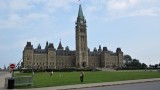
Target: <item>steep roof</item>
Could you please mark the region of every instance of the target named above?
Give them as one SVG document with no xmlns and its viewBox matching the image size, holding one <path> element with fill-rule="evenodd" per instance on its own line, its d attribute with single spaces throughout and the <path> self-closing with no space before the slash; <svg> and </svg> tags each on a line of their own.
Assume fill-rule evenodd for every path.
<svg viewBox="0 0 160 90">
<path fill-rule="evenodd" d="M 84 19 L 82 8 L 81 4 L 79 5 L 78 18 L 83 19 Z"/>
<path fill-rule="evenodd" d="M 59 50 L 63 50 L 63 48 L 61 42 L 61 40 L 57 49 Z"/>
<path fill-rule="evenodd" d="M 54 46 L 53 43 L 49 43 L 48 49 L 49 48 L 53 48 L 54 50 Z"/>
<path fill-rule="evenodd" d="M 31 42 L 27 42 L 26 47 L 32 47 Z"/>
<path fill-rule="evenodd" d="M 39 44 L 37 48 L 37 49 L 41 49 L 41 45 Z"/>
</svg>

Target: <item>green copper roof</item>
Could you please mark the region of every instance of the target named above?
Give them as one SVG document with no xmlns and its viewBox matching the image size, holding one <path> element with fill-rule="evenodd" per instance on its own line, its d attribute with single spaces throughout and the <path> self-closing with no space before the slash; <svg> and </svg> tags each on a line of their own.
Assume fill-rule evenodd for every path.
<svg viewBox="0 0 160 90">
<path fill-rule="evenodd" d="M 80 3 L 79 8 L 78 17 L 82 19 L 84 19 L 82 8 Z"/>
</svg>

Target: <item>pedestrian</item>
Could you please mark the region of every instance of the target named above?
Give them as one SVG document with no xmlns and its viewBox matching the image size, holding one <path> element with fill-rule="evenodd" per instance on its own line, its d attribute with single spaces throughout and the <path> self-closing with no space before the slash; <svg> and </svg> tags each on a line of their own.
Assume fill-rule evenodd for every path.
<svg viewBox="0 0 160 90">
<path fill-rule="evenodd" d="M 51 77 L 53 75 L 53 71 L 51 71 Z"/>
<path fill-rule="evenodd" d="M 83 82 L 84 74 L 82 70 L 80 73 L 80 81 Z"/>
</svg>

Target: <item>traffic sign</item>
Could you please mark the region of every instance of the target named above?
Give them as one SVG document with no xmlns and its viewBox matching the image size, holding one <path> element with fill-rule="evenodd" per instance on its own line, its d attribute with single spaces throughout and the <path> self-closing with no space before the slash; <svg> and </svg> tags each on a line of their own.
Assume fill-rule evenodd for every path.
<svg viewBox="0 0 160 90">
<path fill-rule="evenodd" d="M 10 68 L 13 69 L 15 68 L 15 64 L 10 64 Z"/>
</svg>

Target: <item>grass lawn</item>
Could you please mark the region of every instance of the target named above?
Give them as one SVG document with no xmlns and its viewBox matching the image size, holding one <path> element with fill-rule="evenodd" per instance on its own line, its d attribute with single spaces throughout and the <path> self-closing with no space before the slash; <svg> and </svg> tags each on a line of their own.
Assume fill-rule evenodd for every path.
<svg viewBox="0 0 160 90">
<path fill-rule="evenodd" d="M 114 71 L 108 72 L 99 71 L 95 72 L 84 72 L 84 80 L 83 84 L 86 83 L 90 83 L 107 82 L 119 81 L 130 80 L 141 79 L 156 78 L 160 78 L 160 73 L 158 72 L 149 72 L 139 71 L 135 72 L 137 71 L 132 72 L 124 71 Z M 79 77 L 80 76 L 80 72 L 54 72 L 53 77 L 52 75 L 51 77 L 49 72 L 42 72 L 38 73 L 35 73 L 34 78 L 34 85 L 32 87 L 36 88 L 41 87 L 58 86 L 66 85 L 81 84 Z M 31 73 L 20 73 L 15 75 L 17 76 L 21 75 L 20 76 L 24 75 L 27 76 L 25 75 L 31 76 Z"/>
</svg>

